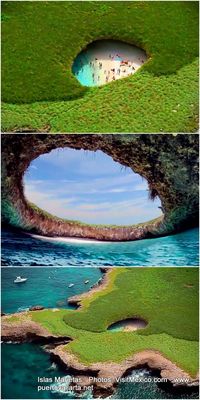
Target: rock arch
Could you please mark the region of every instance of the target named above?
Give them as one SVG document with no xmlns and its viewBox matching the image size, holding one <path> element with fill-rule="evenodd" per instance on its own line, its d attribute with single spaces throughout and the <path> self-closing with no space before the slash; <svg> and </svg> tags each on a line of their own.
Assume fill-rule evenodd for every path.
<svg viewBox="0 0 200 400">
<path fill-rule="evenodd" d="M 3 134 L 2 139 L 2 218 L 4 224 L 20 228 L 26 231 L 49 236 L 56 236 L 90 238 L 99 240 L 120 241 L 133 240 L 166 235 L 196 226 L 198 221 L 198 134 L 181 134 L 177 135 L 165 134 L 136 134 L 128 135 L 106 134 L 20 134 Z M 95 226 L 74 221 L 66 221 L 46 213 L 28 202 L 24 196 L 23 185 L 23 175 L 33 159 L 54 149 L 66 147 L 96 151 L 101 150 L 123 165 L 129 167 L 147 180 L 151 199 L 158 195 L 162 204 L 163 217 L 142 224 L 123 227 Z"/>
</svg>

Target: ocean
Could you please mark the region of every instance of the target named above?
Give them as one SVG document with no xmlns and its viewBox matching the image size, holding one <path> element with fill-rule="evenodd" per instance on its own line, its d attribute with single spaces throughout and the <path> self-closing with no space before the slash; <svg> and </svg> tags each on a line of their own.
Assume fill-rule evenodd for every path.
<svg viewBox="0 0 200 400">
<path fill-rule="evenodd" d="M 97 266 L 187 266 L 194 266 L 199 264 L 198 253 L 198 229 L 196 228 L 178 234 L 160 238 L 150 239 L 128 242 L 89 242 L 85 241 L 75 242 L 63 242 L 63 238 L 56 238 L 56 242 L 50 239 L 44 240 L 38 239 L 19 232 L 14 232 L 2 229 L 2 265 L 5 266 Z"/>
<path fill-rule="evenodd" d="M 45 390 L 38 392 L 38 377 L 44 376 L 45 377 L 54 379 L 56 377 L 70 377 L 67 372 L 63 371 L 58 365 L 55 365 L 50 361 L 49 354 L 44 352 L 40 346 L 35 344 L 30 343 L 28 344 L 2 344 L 2 358 L 3 362 L 2 375 L 2 399 L 77 399 L 77 398 L 92 399 L 93 397 L 90 391 L 79 397 L 73 392 L 61 393 L 58 391 L 47 391 Z M 120 383 L 115 393 L 109 398 L 116 399 L 198 399 L 198 394 L 194 392 L 189 394 L 187 393 L 173 393 L 162 389 L 157 384 L 152 382 L 153 383 Z M 151 376 L 150 372 L 144 369 L 134 370 L 133 374 L 139 376 Z M 48 386 L 47 382 L 46 384 L 42 384 L 42 386 Z"/>
</svg>

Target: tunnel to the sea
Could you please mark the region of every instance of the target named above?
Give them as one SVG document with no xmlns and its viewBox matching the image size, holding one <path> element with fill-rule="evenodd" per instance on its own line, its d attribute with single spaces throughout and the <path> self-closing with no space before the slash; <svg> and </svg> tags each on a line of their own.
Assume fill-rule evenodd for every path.
<svg viewBox="0 0 200 400">
<path fill-rule="evenodd" d="M 177 135 L 165 134 L 136 134 L 128 135 L 106 134 L 59 134 L 55 135 L 47 134 L 2 134 L 2 217 L 3 225 L 42 235 L 53 236 L 89 238 L 100 240 L 123 241 L 162 236 L 182 231 L 196 226 L 198 222 L 198 134 L 181 134 Z M 152 200 L 158 196 L 162 205 L 163 217 L 137 225 L 121 226 L 97 226 L 80 223 L 76 221 L 67 221 L 47 213 L 28 201 L 24 196 L 23 177 L 31 162 L 41 155 L 49 152 L 54 149 L 66 147 L 94 151 L 101 150 L 123 166 L 130 167 L 133 171 L 146 179 L 148 183 L 149 193 Z"/>
</svg>

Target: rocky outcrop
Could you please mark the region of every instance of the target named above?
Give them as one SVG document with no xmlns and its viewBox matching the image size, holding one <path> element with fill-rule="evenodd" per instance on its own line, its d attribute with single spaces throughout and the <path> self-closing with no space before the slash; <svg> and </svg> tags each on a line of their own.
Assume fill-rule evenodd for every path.
<svg viewBox="0 0 200 400">
<path fill-rule="evenodd" d="M 20 312 L 22 313 L 11 314 L 5 315 L 7 316 L 2 317 L 1 334 L 1 340 L 5 342 L 11 341 L 23 343 L 24 342 L 35 342 L 43 344 L 48 343 L 67 343 L 72 339 L 68 337 L 64 337 L 53 335 L 46 329 L 39 324 L 35 322 L 28 316 L 27 312 Z M 12 321 L 12 317 L 16 319 L 16 321 Z"/>
<path fill-rule="evenodd" d="M 159 352 L 153 349 L 146 350 L 136 353 L 122 361 L 118 363 L 112 362 L 100 362 L 87 365 L 79 361 L 77 357 L 67 348 L 66 344 L 74 339 L 69 337 L 53 335 L 39 324 L 31 320 L 28 316 L 26 312 L 3 316 L 2 319 L 2 341 L 6 342 L 10 341 L 23 343 L 24 342 L 34 342 L 45 345 L 44 349 L 51 354 L 51 358 L 74 375 L 80 377 L 80 384 L 81 390 L 88 385 L 93 386 L 93 392 L 96 397 L 111 394 L 114 390 L 120 379 L 126 376 L 134 369 L 144 367 L 148 367 L 152 370 L 159 371 L 160 376 L 167 379 L 175 387 L 179 386 L 186 387 L 198 386 L 199 381 L 197 375 L 194 379 L 186 372 L 172 362 Z M 15 318 L 19 318 L 18 322 L 12 322 L 8 320 L 11 318 Z"/>
<path fill-rule="evenodd" d="M 70 305 L 72 305 L 80 308 L 81 307 L 81 303 L 84 298 L 88 298 L 92 297 L 94 293 L 99 292 L 106 288 L 108 285 L 110 281 L 110 277 L 112 273 L 113 275 L 113 271 L 114 270 L 106 268 L 106 273 L 104 273 L 103 277 L 100 278 L 97 283 L 92 286 L 93 287 L 88 290 L 90 291 L 84 292 L 84 293 L 72 296 L 67 299 L 67 303 Z"/>
<path fill-rule="evenodd" d="M 58 135 L 44 134 L 34 135 L 12 134 L 2 136 L 2 183 L 3 187 L 2 198 L 2 215 L 4 224 L 22 229 L 25 231 L 48 236 L 74 237 L 113 241 L 122 241 L 135 240 L 165 235 L 196 226 L 198 219 L 198 135 L 194 134 L 181 135 L 156 134 L 126 135 L 66 134 Z M 118 227 L 94 226 L 71 221 L 66 221 L 46 213 L 28 202 L 24 196 L 23 185 L 23 176 L 31 161 L 42 154 L 47 153 L 54 149 L 66 147 L 96 151 L 100 149 L 122 165 L 129 167 L 148 181 L 150 197 L 154 199 L 158 195 L 162 204 L 163 217 L 137 226 Z"/>
<path fill-rule="evenodd" d="M 159 375 L 171 383 L 173 387 L 185 387 L 185 388 L 198 386 L 199 382 L 198 376 L 193 378 L 159 352 L 155 350 L 147 350 L 139 352 L 127 358 L 120 363 L 108 362 L 102 363 L 102 362 L 86 365 L 81 362 L 70 352 L 68 352 L 66 346 L 62 345 L 52 349 L 51 353 L 55 361 L 59 362 L 69 370 L 80 377 L 80 387 L 83 388 L 88 385 L 92 385 L 95 397 L 98 397 L 99 394 L 109 396 L 107 395 L 113 393 L 116 386 L 120 381 L 124 377 L 134 369 L 145 367 L 148 367 L 152 370 L 159 371 Z"/>
<path fill-rule="evenodd" d="M 38 305 L 36 306 L 29 307 L 29 310 L 32 311 L 36 311 L 43 310 L 45 307 Z"/>
</svg>

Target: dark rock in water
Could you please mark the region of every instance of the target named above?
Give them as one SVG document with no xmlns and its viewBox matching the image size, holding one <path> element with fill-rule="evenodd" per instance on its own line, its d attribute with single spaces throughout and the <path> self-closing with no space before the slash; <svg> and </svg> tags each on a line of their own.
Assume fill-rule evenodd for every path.
<svg viewBox="0 0 200 400">
<path fill-rule="evenodd" d="M 99 268 L 102 273 L 106 273 L 107 272 L 109 268 L 103 267 L 99 267 Z M 102 258 L 103 260 L 103 257 Z"/>
<path fill-rule="evenodd" d="M 81 296 L 76 295 L 78 296 L 74 296 L 67 299 L 67 304 L 71 306 L 73 306 L 77 308 L 80 306 L 80 301 L 79 297 Z"/>
<path fill-rule="evenodd" d="M 45 309 L 45 307 L 38 305 L 37 306 L 33 306 L 28 309 L 31 311 L 36 311 Z"/>
<path fill-rule="evenodd" d="M 3 312 L 1 312 L 1 316 L 5 316 L 6 314 Z"/>
</svg>

